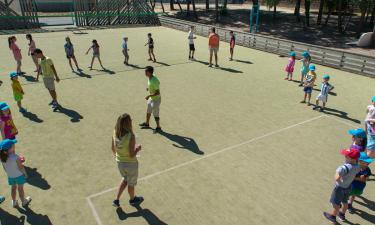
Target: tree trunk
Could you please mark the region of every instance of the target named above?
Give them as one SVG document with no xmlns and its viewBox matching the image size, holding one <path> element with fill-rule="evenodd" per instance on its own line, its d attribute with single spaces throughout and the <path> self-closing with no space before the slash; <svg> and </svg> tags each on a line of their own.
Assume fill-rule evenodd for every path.
<svg viewBox="0 0 375 225">
<path fill-rule="evenodd" d="M 174 5 L 174 0 L 170 0 L 170 9 L 171 11 L 175 10 Z"/>
<path fill-rule="evenodd" d="M 374 27 L 375 11 L 375 4 L 374 4 L 371 15 L 370 22 L 369 26 L 372 28 Z"/>
<path fill-rule="evenodd" d="M 306 26 L 309 27 L 310 23 L 309 25 L 310 13 L 311 0 L 305 0 L 305 14 Z"/>
<path fill-rule="evenodd" d="M 215 19 L 217 23 L 219 20 L 219 5 L 218 0 L 215 0 Z"/>
<path fill-rule="evenodd" d="M 163 0 L 160 0 L 161 5 L 163 13 L 165 12 L 164 5 L 163 4 Z"/>
<path fill-rule="evenodd" d="M 193 12 L 195 18 L 198 19 L 197 12 L 196 11 L 196 7 L 195 0 L 192 0 Z"/>
<path fill-rule="evenodd" d="M 300 22 L 301 18 L 300 20 L 300 11 L 301 1 L 303 0 L 297 0 L 295 7 L 294 14 L 296 16 L 297 22 Z"/>
<path fill-rule="evenodd" d="M 343 11 L 342 7 L 343 9 L 342 4 L 342 0 L 338 0 L 338 30 L 341 34 L 343 32 L 342 19 L 343 19 L 342 12 Z"/>
<path fill-rule="evenodd" d="M 276 18 L 276 12 L 277 12 L 276 8 L 276 4 L 275 3 L 273 10 L 273 18 L 274 22 Z"/>
<path fill-rule="evenodd" d="M 324 8 L 324 4 L 325 0 L 320 0 L 319 10 L 318 15 L 317 21 L 317 25 L 320 25 L 321 23 L 323 12 Z"/>
<path fill-rule="evenodd" d="M 334 5 L 334 4 L 333 0 L 328 0 L 327 5 L 328 3 L 328 13 L 325 21 L 325 25 L 327 25 L 330 17 L 332 13 Z"/>
<path fill-rule="evenodd" d="M 224 0 L 223 5 L 223 9 L 227 9 L 227 4 L 228 0 Z"/>
<path fill-rule="evenodd" d="M 187 13 L 186 11 L 187 16 L 190 16 L 190 3 L 191 5 L 190 1 L 192 0 L 187 0 L 187 4 L 186 2 L 187 6 Z"/>
<path fill-rule="evenodd" d="M 362 10 L 364 9 L 361 10 L 361 15 L 359 23 L 358 28 L 357 34 L 360 34 L 363 30 L 364 25 L 365 23 L 365 19 L 367 8 L 366 9 Z"/>
<path fill-rule="evenodd" d="M 179 1 L 180 0 L 176 0 L 177 3 L 179 7 L 181 13 L 182 11 L 183 13 L 183 10 Z"/>
<path fill-rule="evenodd" d="M 206 11 L 209 11 L 209 0 L 206 0 Z"/>
</svg>

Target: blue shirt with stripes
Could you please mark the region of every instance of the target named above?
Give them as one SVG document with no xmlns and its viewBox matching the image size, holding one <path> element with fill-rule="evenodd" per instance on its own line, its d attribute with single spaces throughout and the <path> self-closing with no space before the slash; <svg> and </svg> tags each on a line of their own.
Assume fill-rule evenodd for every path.
<svg viewBox="0 0 375 225">
<path fill-rule="evenodd" d="M 324 81 L 321 86 L 321 95 L 325 95 L 324 96 L 328 95 L 329 91 L 331 90 L 333 86 L 328 83 L 324 83 Z"/>
</svg>

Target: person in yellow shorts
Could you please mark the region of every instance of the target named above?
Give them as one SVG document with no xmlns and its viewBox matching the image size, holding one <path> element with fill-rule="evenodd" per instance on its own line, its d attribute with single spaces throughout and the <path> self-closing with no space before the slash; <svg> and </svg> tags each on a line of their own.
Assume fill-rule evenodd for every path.
<svg viewBox="0 0 375 225">
<path fill-rule="evenodd" d="M 26 109 L 22 107 L 22 101 L 24 93 L 24 92 L 20 83 L 18 80 L 18 73 L 16 72 L 11 72 L 9 75 L 12 82 L 11 87 L 12 85 L 13 94 L 14 98 L 17 103 L 19 110 L 19 112 L 24 113 L 26 112 Z"/>
</svg>

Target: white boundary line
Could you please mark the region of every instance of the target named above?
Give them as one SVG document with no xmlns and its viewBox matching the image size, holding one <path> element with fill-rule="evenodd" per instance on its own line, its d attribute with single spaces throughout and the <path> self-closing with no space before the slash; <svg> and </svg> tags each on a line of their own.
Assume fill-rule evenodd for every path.
<svg viewBox="0 0 375 225">
<path fill-rule="evenodd" d="M 273 135 L 290 129 L 301 125 L 307 123 L 314 121 L 321 118 L 326 117 L 330 118 L 329 116 L 325 115 L 321 115 L 289 126 L 260 136 L 256 137 L 235 145 L 227 147 L 215 152 L 206 155 L 202 157 L 191 160 L 186 162 L 154 173 L 143 177 L 138 180 L 139 181 L 144 181 L 163 174 L 186 166 L 192 164 L 196 162 L 216 155 L 239 147 L 256 141 Z M 94 205 L 91 200 L 91 199 L 112 191 L 116 190 L 117 188 L 118 187 L 114 187 L 92 195 L 86 197 L 86 199 L 91 210 L 98 225 L 104 225 L 101 220 Z M 346 122 L 342 121 L 340 122 L 344 123 Z"/>
</svg>

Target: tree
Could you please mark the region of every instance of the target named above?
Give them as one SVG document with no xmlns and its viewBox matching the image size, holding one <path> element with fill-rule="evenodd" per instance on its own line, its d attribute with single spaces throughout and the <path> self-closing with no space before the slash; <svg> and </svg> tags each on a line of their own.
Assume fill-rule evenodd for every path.
<svg viewBox="0 0 375 225">
<path fill-rule="evenodd" d="M 310 12 L 311 0 L 305 0 L 305 15 L 306 25 L 308 28 L 310 24 L 309 22 L 310 16 Z"/>
<path fill-rule="evenodd" d="M 175 10 L 174 5 L 174 0 L 170 0 L 170 9 L 171 11 Z"/>
<path fill-rule="evenodd" d="M 199 17 L 197 16 L 196 7 L 195 0 L 192 0 L 193 12 L 195 18 L 197 19 Z"/>
<path fill-rule="evenodd" d="M 228 0 L 224 0 L 223 5 L 223 9 L 227 9 L 227 6 Z"/>
<path fill-rule="evenodd" d="M 296 3 L 294 13 L 295 17 L 296 15 L 297 22 L 300 22 L 301 18 L 300 20 L 300 11 L 301 1 L 303 0 L 297 0 Z"/>
<path fill-rule="evenodd" d="M 218 0 L 215 0 L 215 19 L 217 23 L 219 20 L 219 5 Z"/>
<path fill-rule="evenodd" d="M 210 0 L 206 0 L 206 11 L 210 10 L 209 9 L 209 4 Z"/>
<path fill-rule="evenodd" d="M 266 0 L 266 4 L 269 8 L 270 10 L 273 6 L 273 20 L 277 19 L 276 18 L 276 13 L 277 9 L 276 8 L 279 3 L 279 0 Z"/>
<path fill-rule="evenodd" d="M 372 0 L 351 0 L 355 5 L 356 6 L 360 9 L 360 13 L 361 13 L 360 19 L 357 32 L 358 33 L 362 32 L 362 31 L 364 27 L 366 14 L 369 9 L 372 2 Z"/>
<path fill-rule="evenodd" d="M 317 23 L 319 25 L 321 24 L 322 16 L 323 16 L 323 12 L 325 0 L 320 0 L 319 10 L 318 14 Z"/>
</svg>

